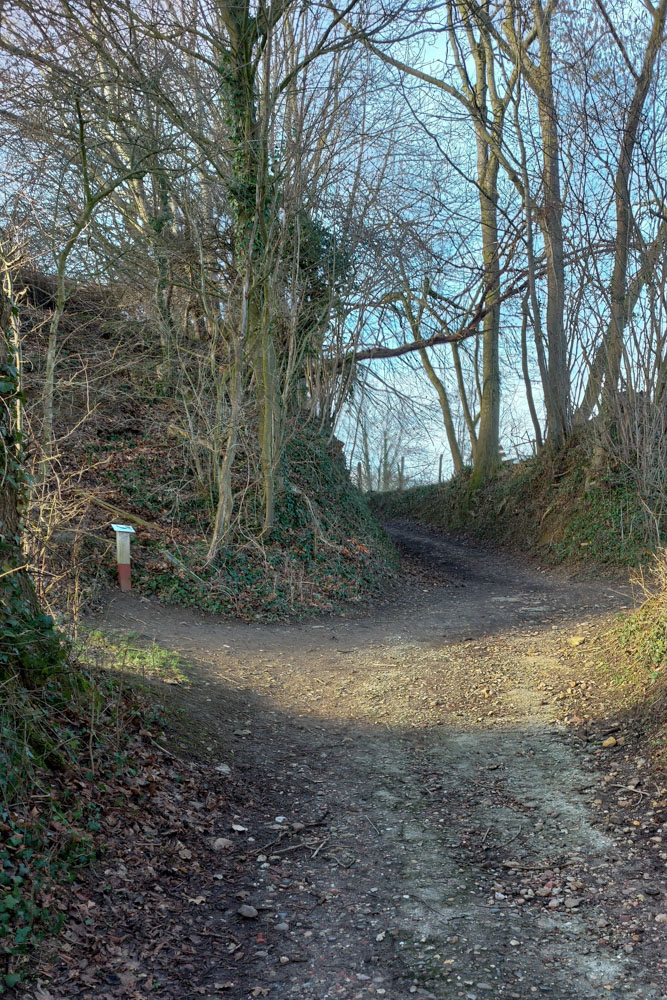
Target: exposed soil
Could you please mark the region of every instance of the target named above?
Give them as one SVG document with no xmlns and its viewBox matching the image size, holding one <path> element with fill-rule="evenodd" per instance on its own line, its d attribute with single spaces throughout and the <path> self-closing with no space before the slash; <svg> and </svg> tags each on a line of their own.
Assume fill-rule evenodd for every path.
<svg viewBox="0 0 667 1000">
<path fill-rule="evenodd" d="M 226 805 L 210 796 L 211 810 L 183 848 L 192 859 L 163 877 L 171 895 L 164 908 L 137 902 L 131 928 L 120 934 L 114 978 L 50 979 L 41 997 L 300 998 L 307 1000 L 424 997 L 502 1000 L 546 995 L 554 1000 L 657 999 L 667 996 L 666 790 L 637 755 L 631 728 L 616 732 L 616 745 L 602 748 L 607 731 L 596 719 L 596 682 L 581 669 L 581 658 L 602 617 L 630 603 L 631 593 L 621 583 L 570 580 L 414 526 L 391 524 L 391 535 L 422 569 L 408 576 L 399 596 L 371 611 L 289 624 L 241 625 L 127 595 L 114 595 L 94 624 L 139 636 L 182 653 L 190 684 L 160 687 L 161 697 L 178 710 L 171 745 L 174 771 L 183 774 L 183 810 L 206 811 L 210 789 L 228 788 Z M 104 878 L 113 882 L 125 860 L 105 859 Z M 156 876 L 137 868 L 135 878 L 154 896 Z M 93 920 L 109 920 L 99 899 Z M 156 950 L 162 920 L 168 939 Z M 214 837 L 233 841 L 213 849 Z"/>
</svg>

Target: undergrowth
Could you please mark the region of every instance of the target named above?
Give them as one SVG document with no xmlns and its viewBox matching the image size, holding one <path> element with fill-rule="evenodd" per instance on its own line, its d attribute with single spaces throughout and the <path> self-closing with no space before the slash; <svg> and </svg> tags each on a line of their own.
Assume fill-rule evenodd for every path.
<svg viewBox="0 0 667 1000">
<path fill-rule="evenodd" d="M 251 620 L 279 618 L 333 609 L 350 601 L 361 602 L 378 591 L 395 565 L 395 552 L 348 475 L 340 442 L 320 431 L 320 421 L 293 399 L 288 408 L 275 476 L 275 518 L 268 538 L 264 531 L 263 478 L 258 443 L 258 415 L 251 406 L 242 422 L 230 474 L 232 503 L 224 547 L 211 564 L 206 560 L 218 503 L 217 483 L 228 402 L 218 386 L 209 399 L 208 369 L 210 345 L 182 353 L 170 374 L 163 370 L 157 332 L 122 315 L 112 291 L 98 290 L 93 305 L 80 312 L 89 300 L 88 289 L 72 290 L 66 314 L 67 346 L 59 356 L 53 415 L 56 447 L 44 477 L 35 443 L 40 437 L 46 347 L 43 307 L 26 302 L 21 318 L 26 333 L 24 347 L 25 424 L 34 436 L 26 441 L 31 462 L 37 462 L 26 520 L 26 546 L 43 607 L 53 615 L 73 617 L 104 585 L 116 586 L 114 522 L 130 523 L 137 532 L 132 544 L 133 585 L 145 594 Z"/>
<path fill-rule="evenodd" d="M 661 768 L 667 767 L 667 551 L 663 548 L 656 553 L 649 566 L 636 581 L 644 592 L 644 600 L 634 612 L 622 614 L 600 638 L 600 648 L 604 658 L 597 665 L 601 677 L 613 695 L 616 714 L 620 720 L 631 719 L 638 724 L 645 737 L 654 765 Z"/>
<path fill-rule="evenodd" d="M 139 732 L 159 719 L 159 711 L 98 669 L 87 649 L 81 646 L 78 661 L 63 662 L 38 688 L 27 689 L 15 676 L 5 677 L 0 692 L 0 994 L 21 982 L 29 956 L 38 942 L 62 929 L 67 908 L 63 887 L 75 880 L 80 871 L 104 850 L 97 836 L 106 802 L 118 794 L 126 773 L 133 773 L 133 749 Z"/>
<path fill-rule="evenodd" d="M 555 456 L 544 454 L 516 465 L 504 466 L 495 479 L 478 491 L 471 493 L 469 470 L 445 484 L 416 487 L 402 492 L 378 494 L 371 499 L 374 509 L 384 517 L 417 518 L 425 523 L 531 553 L 550 563 L 593 564 L 615 567 L 638 566 L 651 555 L 651 532 L 654 528 L 630 476 L 624 470 L 609 468 L 592 475 L 588 450 L 583 442 L 575 438 L 564 450 Z"/>
<path fill-rule="evenodd" d="M 654 688 L 648 701 L 661 717 L 661 721 L 667 723 L 667 548 L 657 552 L 648 570 L 639 580 L 646 598 L 637 610 L 621 619 L 615 631 L 614 637 L 623 654 L 626 667 L 642 687 Z"/>
<path fill-rule="evenodd" d="M 62 562 L 63 587 L 89 597 L 100 584 L 115 586 L 115 554 L 110 522 L 127 517 L 137 530 L 132 542 L 132 585 L 138 592 L 169 602 L 195 606 L 219 615 L 232 615 L 247 620 L 278 619 L 297 614 L 332 610 L 351 602 L 358 604 L 379 591 L 397 564 L 394 549 L 359 491 L 351 485 L 342 454 L 318 435 L 303 432 L 286 446 L 281 469 L 281 489 L 276 499 L 274 528 L 269 539 L 260 542 L 261 500 L 246 493 L 243 518 L 213 563 L 206 562 L 211 511 L 210 498 L 204 498 L 183 466 L 183 452 L 179 445 L 161 446 L 140 439 L 84 444 L 87 460 L 94 472 L 84 481 L 91 492 L 103 498 L 105 507 L 92 502 L 79 520 L 84 526 L 76 532 L 61 531 L 50 547 L 48 566 Z M 55 610 L 74 602 L 55 594 Z M 237 494 L 244 492 L 240 479 L 234 483 Z M 70 568 L 74 562 L 78 576 L 73 579 Z"/>
<path fill-rule="evenodd" d="M 619 630 L 619 639 L 624 651 L 640 669 L 644 671 L 652 682 L 659 681 L 667 664 L 667 594 L 662 593 L 648 598 L 638 610 L 625 619 Z"/>
</svg>

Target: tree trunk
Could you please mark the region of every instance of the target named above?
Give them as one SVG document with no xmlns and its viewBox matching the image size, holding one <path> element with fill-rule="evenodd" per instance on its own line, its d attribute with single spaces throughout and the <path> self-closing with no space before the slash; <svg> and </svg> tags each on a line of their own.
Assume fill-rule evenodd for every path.
<svg viewBox="0 0 667 1000">
<path fill-rule="evenodd" d="M 522 304 L 521 352 L 522 371 L 524 382 L 527 403 L 534 429 L 536 450 L 540 450 L 543 444 L 541 427 L 534 400 L 528 362 L 528 346 L 527 329 L 529 317 L 528 301 L 525 297 Z"/>
<path fill-rule="evenodd" d="M 480 421 L 475 450 L 473 471 L 470 487 L 473 492 L 496 474 L 500 463 L 499 444 L 500 395 L 499 337 L 500 315 L 499 293 L 500 289 L 500 266 L 498 254 L 497 195 L 498 161 L 485 142 L 478 136 L 478 164 L 480 213 L 482 233 L 482 254 L 486 292 L 485 299 L 488 310 L 483 321 L 482 393 L 480 403 Z"/>
<path fill-rule="evenodd" d="M 420 350 L 419 352 L 427 377 L 436 390 L 442 414 L 444 425 L 455 473 L 458 475 L 463 469 L 463 461 L 457 437 L 446 388 L 436 373 L 431 363 L 426 350 Z"/>
<path fill-rule="evenodd" d="M 457 384 L 464 417 L 464 421 L 470 438 L 471 446 L 471 454 L 474 462 L 475 451 L 477 444 L 476 420 L 471 413 L 468 399 L 468 395 L 464 380 L 460 356 L 460 349 L 458 344 L 452 343 L 452 352 L 457 380 Z M 475 338 L 475 377 L 477 382 L 477 365 L 479 349 L 479 337 Z M 481 401 L 481 383 L 478 387 L 478 394 Z"/>
<path fill-rule="evenodd" d="M 68 253 L 63 253 L 58 260 L 56 283 L 56 299 L 49 326 L 49 332 L 45 368 L 45 378 L 42 403 L 42 422 L 40 440 L 42 453 L 40 458 L 39 479 L 43 481 L 48 474 L 53 456 L 54 424 L 54 403 L 55 373 L 57 357 L 59 328 L 64 311 L 66 300 L 65 272 Z"/>
<path fill-rule="evenodd" d="M 655 239 L 645 252 L 641 267 L 635 274 L 627 286 L 625 316 L 625 323 L 629 322 L 642 292 L 655 276 L 655 269 L 667 242 L 667 222 L 662 222 Z M 606 332 L 596 351 L 590 366 L 589 375 L 582 401 L 575 415 L 575 420 L 580 423 L 589 420 L 599 400 L 603 381 L 607 354 L 607 347 L 612 337 L 612 319 L 610 319 Z"/>
<path fill-rule="evenodd" d="M 482 325 L 482 381 L 480 399 L 480 420 L 475 449 L 470 487 L 472 493 L 494 476 L 500 464 L 499 441 L 500 425 L 500 369 L 499 346 L 500 316 L 500 269 L 498 229 L 498 176 L 500 162 L 496 150 L 501 147 L 507 105 L 514 83 L 508 80 L 504 98 L 499 97 L 495 77 L 495 56 L 489 31 L 481 25 L 479 41 L 475 39 L 469 9 L 463 4 L 459 4 L 470 43 L 476 70 L 474 94 L 470 93 L 475 111 L 474 119 L 477 159 L 477 179 L 481 226 L 485 305 L 487 309 Z M 458 65 L 463 87 L 470 89 L 465 67 Z"/>
<path fill-rule="evenodd" d="M 243 363 L 243 355 L 240 336 L 234 339 L 234 356 L 231 367 L 229 390 L 230 408 L 224 455 L 217 473 L 217 483 L 218 497 L 214 522 L 206 560 L 209 564 L 216 558 L 222 545 L 227 540 L 232 523 L 232 519 L 234 499 L 232 487 L 233 464 L 236 457 L 242 408 L 243 384 L 241 371 Z"/>
<path fill-rule="evenodd" d="M 590 413 L 603 393 L 608 404 L 612 405 L 619 381 L 625 329 L 635 302 L 627 287 L 627 272 L 632 228 L 634 223 L 631 204 L 630 180 L 634 152 L 643 109 L 663 37 L 667 12 L 667 0 L 661 0 L 659 6 L 653 9 L 653 24 L 644 55 L 641 72 L 636 78 L 636 83 L 623 131 L 614 185 L 616 217 L 616 232 L 614 252 L 614 263 L 610 284 L 610 320 L 603 343 L 593 363 L 580 412 L 581 416 Z"/>
<path fill-rule="evenodd" d="M 618 167 L 615 180 L 616 231 L 614 266 L 610 285 L 611 313 L 610 335 L 607 349 L 604 381 L 605 391 L 609 396 L 615 394 L 619 379 L 624 331 L 628 318 L 628 306 L 626 292 L 628 257 L 633 220 L 631 204 L 630 181 L 632 162 L 642 112 L 651 80 L 656 59 L 662 43 L 667 9 L 667 0 L 663 0 L 654 12 L 654 19 L 643 62 L 641 73 L 637 81 L 623 134 Z"/>
<path fill-rule="evenodd" d="M 273 340 L 269 331 L 264 330 L 260 343 L 260 349 L 255 370 L 258 384 L 259 434 L 264 506 L 262 536 L 267 538 L 270 534 L 274 520 L 277 464 L 281 431 L 281 400 L 278 385 L 277 360 Z"/>
<path fill-rule="evenodd" d="M 269 284 L 267 272 L 269 249 L 264 238 L 266 203 L 269 185 L 265 143 L 257 118 L 256 69 L 256 48 L 259 37 L 257 21 L 251 14 L 247 0 L 240 3 L 223 3 L 221 13 L 229 38 L 229 46 L 220 70 L 226 104 L 229 112 L 230 139 L 233 150 L 228 195 L 234 222 L 234 252 L 236 273 L 249 275 L 243 289 L 246 300 L 238 312 L 245 310 L 247 321 L 246 345 L 254 371 L 259 421 L 258 433 L 264 509 L 262 535 L 267 538 L 273 526 L 278 451 L 282 433 L 282 398 L 279 385 L 279 364 L 271 321 L 267 289 Z"/>
<path fill-rule="evenodd" d="M 369 492 L 373 490 L 373 474 L 370 450 L 370 445 L 366 423 L 362 420 L 361 428 L 362 446 L 363 478 L 359 488 L 362 489 L 362 484 L 365 483 L 365 490 Z"/>
<path fill-rule="evenodd" d="M 39 683 L 62 657 L 60 643 L 50 618 L 41 614 L 34 585 L 28 573 L 22 545 L 22 512 L 25 501 L 25 479 L 20 428 L 21 393 L 19 360 L 10 330 L 12 305 L 8 296 L 0 289 L 0 467 L 2 474 L 0 485 L 0 634 L 0 677 L 5 678 L 15 673 L 26 686 L 33 686 Z"/>
<path fill-rule="evenodd" d="M 559 137 L 552 76 L 552 55 L 549 16 L 545 18 L 541 3 L 534 0 L 533 7 L 540 48 L 540 63 L 535 86 L 542 139 L 542 170 L 543 210 L 540 215 L 547 265 L 547 298 L 546 321 L 547 345 L 547 379 L 545 385 L 545 402 L 547 410 L 548 439 L 556 450 L 562 446 L 570 430 L 570 383 L 564 322 L 565 270 L 559 154 Z"/>
</svg>

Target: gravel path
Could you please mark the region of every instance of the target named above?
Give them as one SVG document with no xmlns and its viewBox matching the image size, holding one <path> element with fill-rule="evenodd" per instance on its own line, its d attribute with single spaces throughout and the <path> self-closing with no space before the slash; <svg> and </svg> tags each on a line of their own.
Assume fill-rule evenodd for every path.
<svg viewBox="0 0 667 1000">
<path fill-rule="evenodd" d="M 667 996 L 665 870 L 667 830 L 661 817 L 667 791 L 638 776 L 634 793 L 614 790 L 634 762 L 622 739 L 609 751 L 589 719 L 589 738 L 567 724 L 567 692 L 578 686 L 585 703 L 588 681 L 576 658 L 602 617 L 630 602 L 629 590 L 610 581 L 573 581 L 411 525 L 392 524 L 395 541 L 423 566 L 393 600 L 372 611 L 292 624 L 241 625 L 125 595 L 115 595 L 96 622 L 182 652 L 192 683 L 161 692 L 181 710 L 172 749 L 208 759 L 212 771 L 230 767 L 230 788 L 245 791 L 239 811 L 219 834 L 233 841 L 234 883 L 213 880 L 198 916 L 226 945 L 200 952 L 192 977 L 192 997 L 261 997 L 310 1000 L 424 997 L 503 1000 L 544 996 L 559 1000 L 658 1000 Z M 618 794 L 630 797 L 624 814 Z"/>
</svg>

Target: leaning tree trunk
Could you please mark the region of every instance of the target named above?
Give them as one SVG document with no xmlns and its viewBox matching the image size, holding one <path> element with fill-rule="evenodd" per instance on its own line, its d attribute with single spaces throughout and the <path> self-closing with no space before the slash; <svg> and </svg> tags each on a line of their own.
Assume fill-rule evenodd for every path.
<svg viewBox="0 0 667 1000">
<path fill-rule="evenodd" d="M 431 363 L 426 350 L 422 348 L 419 352 L 422 363 L 429 380 L 434 387 L 437 393 L 455 474 L 459 475 L 463 470 L 464 464 L 457 436 L 446 387 L 435 371 Z"/>
<path fill-rule="evenodd" d="M 614 266 L 610 284 L 611 312 L 610 336 L 607 350 L 604 389 L 609 398 L 616 394 L 620 373 L 624 333 L 628 320 L 627 271 L 632 227 L 634 222 L 632 214 L 630 183 L 633 156 L 640 126 L 642 113 L 656 61 L 663 39 L 667 9 L 667 3 L 663 0 L 654 11 L 654 21 L 645 53 L 641 72 L 637 80 L 622 138 L 618 167 L 615 180 L 616 233 Z"/>
<path fill-rule="evenodd" d="M 541 426 L 535 405 L 529 368 L 527 328 L 530 315 L 527 293 L 523 300 L 522 306 L 521 349 L 521 363 L 527 404 L 535 435 L 535 451 L 542 449 L 543 442 Z"/>
</svg>

